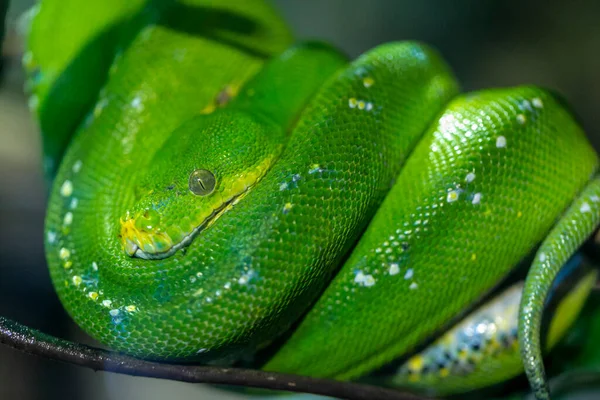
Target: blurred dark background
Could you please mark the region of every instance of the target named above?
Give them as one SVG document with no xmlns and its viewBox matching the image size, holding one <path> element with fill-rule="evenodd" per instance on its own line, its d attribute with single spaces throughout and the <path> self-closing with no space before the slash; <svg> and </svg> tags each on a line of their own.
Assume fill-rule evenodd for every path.
<svg viewBox="0 0 600 400">
<path fill-rule="evenodd" d="M 299 38 L 319 38 L 334 43 L 353 57 L 378 44 L 395 40 L 414 39 L 424 41 L 438 48 L 454 69 L 465 90 L 532 83 L 556 89 L 571 103 L 596 148 L 600 147 L 600 0 L 565 1 L 467 0 L 454 1 L 440 0 L 409 1 L 405 0 L 276 0 L 275 4 L 287 19 Z M 3 52 L 4 62 L 0 87 L 0 313 L 52 334 L 77 340 L 87 340 L 66 316 L 52 289 L 44 259 L 42 239 L 46 193 L 41 174 L 39 137 L 27 107 L 27 101 L 22 91 L 24 77 L 20 65 L 22 41 L 18 33 L 19 17 L 34 0 L 12 0 L 8 13 L 7 30 Z M 191 385 L 99 373 L 43 360 L 0 347 L 0 399 L 50 399 L 73 398 L 102 399 L 159 399 L 163 398 L 234 399 L 241 397 Z"/>
</svg>

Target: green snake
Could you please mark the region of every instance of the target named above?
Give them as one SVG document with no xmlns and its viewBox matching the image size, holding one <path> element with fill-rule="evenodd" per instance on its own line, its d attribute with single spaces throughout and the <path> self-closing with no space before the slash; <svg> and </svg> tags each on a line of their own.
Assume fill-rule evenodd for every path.
<svg viewBox="0 0 600 400">
<path fill-rule="evenodd" d="M 51 277 L 60 299 L 75 322 L 96 339 L 115 350 L 146 359 L 224 364 L 247 361 L 267 370 L 346 380 L 359 378 L 405 355 L 437 332 L 499 283 L 522 259 L 536 253 L 524 287 L 519 320 L 519 341 L 525 368 L 538 399 L 548 398 L 539 340 L 542 309 L 556 273 L 597 226 L 600 213 L 600 182 L 596 176 L 599 160 L 576 121 L 556 94 L 533 86 L 486 90 L 462 95 L 450 69 L 436 51 L 419 42 L 384 43 L 351 62 L 327 44 L 312 42 L 292 46 L 291 33 L 271 7 L 261 1 L 151 0 L 92 2 L 43 0 L 34 7 L 24 63 L 29 75 L 30 105 L 38 119 L 43 136 L 46 173 L 53 181 L 46 219 L 46 251 Z"/>
</svg>

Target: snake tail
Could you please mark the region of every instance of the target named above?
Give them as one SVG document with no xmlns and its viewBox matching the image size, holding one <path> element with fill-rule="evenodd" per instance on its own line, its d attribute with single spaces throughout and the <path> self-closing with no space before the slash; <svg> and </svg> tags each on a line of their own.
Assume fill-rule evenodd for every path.
<svg viewBox="0 0 600 400">
<path fill-rule="evenodd" d="M 526 279 L 520 306 L 519 327 L 519 343 L 524 364 L 525 371 L 537 400 L 550 400 L 550 395 L 544 369 L 540 340 L 540 333 L 543 311 L 543 306 L 553 282 L 566 262 L 593 232 L 600 224 L 600 176 L 594 176 L 557 223 L 543 242 L 539 249 Z"/>
</svg>

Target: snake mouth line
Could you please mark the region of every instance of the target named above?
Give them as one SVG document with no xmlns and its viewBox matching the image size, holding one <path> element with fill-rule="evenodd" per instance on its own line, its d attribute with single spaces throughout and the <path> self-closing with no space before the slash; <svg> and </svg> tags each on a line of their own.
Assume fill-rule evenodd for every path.
<svg viewBox="0 0 600 400">
<path fill-rule="evenodd" d="M 222 215 L 233 206 L 239 202 L 249 191 L 252 186 L 245 187 L 244 191 L 226 201 L 219 207 L 214 210 L 209 216 L 205 218 L 201 224 L 196 227 L 180 241 L 172 246 L 166 251 L 153 253 L 144 251 L 133 241 L 127 237 L 126 241 L 126 251 L 130 256 L 150 260 L 157 260 L 167 258 L 173 255 L 178 251 L 190 245 L 198 234 L 210 226 Z"/>
<path fill-rule="evenodd" d="M 215 199 L 208 203 L 216 202 L 207 216 L 197 215 L 201 212 L 191 212 L 195 217 L 185 230 L 177 226 L 171 226 L 175 232 L 175 237 L 169 235 L 169 226 L 160 225 L 161 215 L 147 216 L 136 214 L 132 219 L 127 211 L 125 219 L 121 219 L 121 232 L 119 236 L 125 252 L 128 256 L 149 260 L 158 260 L 172 256 L 179 250 L 183 250 L 192 243 L 196 236 L 213 224 L 222 215 L 240 201 L 262 180 L 277 158 L 278 152 L 276 154 L 266 157 L 252 168 L 246 171 L 243 176 L 227 185 L 227 190 L 220 191 L 220 201 Z M 138 217 L 153 220 L 146 228 L 144 220 L 138 221 Z M 147 212 L 158 212 L 153 206 L 143 207 Z M 200 221 L 197 226 L 192 225 L 196 221 Z M 141 226 L 137 226 L 136 222 L 139 222 Z M 151 203 L 156 205 L 156 200 Z M 185 233 L 189 229 L 189 233 Z"/>
</svg>

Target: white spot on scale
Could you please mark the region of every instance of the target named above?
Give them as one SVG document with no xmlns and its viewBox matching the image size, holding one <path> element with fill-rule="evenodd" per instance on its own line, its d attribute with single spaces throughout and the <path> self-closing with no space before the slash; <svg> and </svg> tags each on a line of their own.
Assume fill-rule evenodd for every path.
<svg viewBox="0 0 600 400">
<path fill-rule="evenodd" d="M 475 193 L 472 200 L 472 204 L 474 204 L 475 205 L 480 203 L 481 199 L 481 193 Z"/>
<path fill-rule="evenodd" d="M 505 137 L 503 136 L 499 136 L 496 140 L 496 147 L 498 148 L 502 148 L 506 147 L 507 142 Z"/>
<path fill-rule="evenodd" d="M 539 109 L 542 109 L 543 107 L 543 103 L 541 99 L 536 97 L 537 98 L 532 99 L 532 102 L 533 106 Z"/>
<path fill-rule="evenodd" d="M 399 268 L 399 264 L 397 263 L 392 263 L 390 266 L 389 271 L 389 275 L 393 275 L 391 276 L 398 274 L 400 270 Z"/>
<path fill-rule="evenodd" d="M 585 202 L 581 204 L 580 211 L 580 212 L 585 213 L 587 213 L 591 211 L 591 207 L 590 207 L 589 203 Z"/>
<path fill-rule="evenodd" d="M 404 276 L 404 279 L 407 280 L 411 279 L 413 277 L 414 273 L 413 269 L 411 268 L 409 268 L 406 272 Z"/>
<path fill-rule="evenodd" d="M 57 235 L 56 232 L 50 231 L 48 231 L 47 234 L 47 239 L 48 243 L 53 244 L 55 243 Z"/>
<path fill-rule="evenodd" d="M 252 270 L 248 270 L 247 272 L 238 279 L 238 283 L 242 285 L 244 285 L 248 283 L 253 276 L 254 275 L 254 271 Z"/>
<path fill-rule="evenodd" d="M 78 160 L 73 164 L 72 169 L 73 173 L 77 173 L 81 170 L 82 164 L 83 164 L 81 160 Z"/>
<path fill-rule="evenodd" d="M 120 311 L 117 309 L 113 309 L 109 311 L 109 314 L 113 317 L 115 317 L 119 315 Z"/>
<path fill-rule="evenodd" d="M 376 281 L 373 276 L 369 274 L 365 274 L 361 271 L 359 271 L 356 275 L 354 281 L 354 282 L 359 284 L 363 286 L 369 287 L 374 285 Z"/>
<path fill-rule="evenodd" d="M 600 201 L 600 197 L 599 197 L 596 195 L 592 195 L 591 197 L 590 195 L 590 200 L 595 203 L 599 202 Z"/>
<path fill-rule="evenodd" d="M 451 190 L 447 195 L 447 202 L 450 203 L 455 201 L 459 199 L 459 197 L 460 193 L 456 190 Z"/>
<path fill-rule="evenodd" d="M 63 222 L 63 224 L 68 226 L 69 225 L 71 224 L 73 220 L 73 216 L 72 212 L 67 212 L 64 217 Z"/>
<path fill-rule="evenodd" d="M 373 286 L 376 282 L 376 281 L 372 275 L 366 275 L 363 283 L 365 287 L 369 287 Z"/>
<path fill-rule="evenodd" d="M 365 77 L 363 80 L 363 86 L 366 88 L 368 88 L 372 86 L 375 82 L 373 78 L 369 77 Z"/>
<path fill-rule="evenodd" d="M 533 109 L 530 103 L 527 99 L 526 99 L 521 102 L 520 107 L 521 110 L 533 111 Z"/>
<path fill-rule="evenodd" d="M 288 184 L 285 182 L 281 184 L 280 185 L 279 190 L 282 191 L 287 189 L 288 188 Z"/>
<path fill-rule="evenodd" d="M 142 110 L 143 109 L 141 97 L 137 96 L 132 99 L 131 103 L 130 103 L 132 107 L 138 110 Z"/>
<path fill-rule="evenodd" d="M 78 199 L 74 197 L 74 199 L 73 197 L 70 203 L 69 208 L 74 210 L 77 207 L 78 203 Z"/>
<path fill-rule="evenodd" d="M 94 271 L 98 271 L 98 264 L 96 262 L 92 262 L 92 268 Z"/>
<path fill-rule="evenodd" d="M 365 276 L 363 272 L 361 271 L 359 271 L 355 276 L 354 281 L 355 283 L 359 283 L 359 284 L 364 282 Z"/>
<path fill-rule="evenodd" d="M 544 253 L 540 253 L 539 256 L 539 261 L 541 262 L 545 262 L 547 259 L 547 255 Z"/>
<path fill-rule="evenodd" d="M 470 182 L 474 181 L 475 177 L 476 177 L 474 173 L 470 172 L 471 173 L 468 173 L 465 179 L 467 183 L 472 183 Z"/>
<path fill-rule="evenodd" d="M 518 123 L 522 125 L 526 123 L 527 120 L 524 114 L 518 114 L 516 118 Z"/>
<path fill-rule="evenodd" d="M 63 260 L 65 260 L 69 258 L 71 253 L 70 252 L 69 250 L 63 247 L 63 248 L 60 249 L 59 254 L 59 258 Z"/>
<path fill-rule="evenodd" d="M 247 275 L 245 275 L 241 276 L 238 280 L 238 283 L 244 285 L 242 284 L 247 284 L 249 279 Z"/>
<path fill-rule="evenodd" d="M 475 329 L 478 334 L 482 334 L 486 332 L 487 328 L 487 327 L 485 323 L 481 323 L 477 325 L 476 329 Z"/>
<path fill-rule="evenodd" d="M 102 300 L 102 305 L 107 308 L 110 308 L 112 304 L 112 301 L 110 300 L 104 300 L 103 302 Z"/>
<path fill-rule="evenodd" d="M 197 353 L 197 354 L 201 354 L 206 352 L 209 350 L 205 348 L 202 348 L 198 350 Z"/>
<path fill-rule="evenodd" d="M 418 288 L 418 284 L 416 282 L 412 282 L 410 286 L 409 285 L 409 289 L 414 290 Z"/>
<path fill-rule="evenodd" d="M 71 181 L 69 180 L 65 180 L 61 186 L 60 190 L 60 194 L 64 197 L 66 197 L 71 196 L 71 195 L 73 192 L 73 185 Z"/>
<path fill-rule="evenodd" d="M 77 275 L 72 277 L 72 281 L 75 286 L 79 286 L 82 282 L 82 278 L 81 277 Z"/>
</svg>

